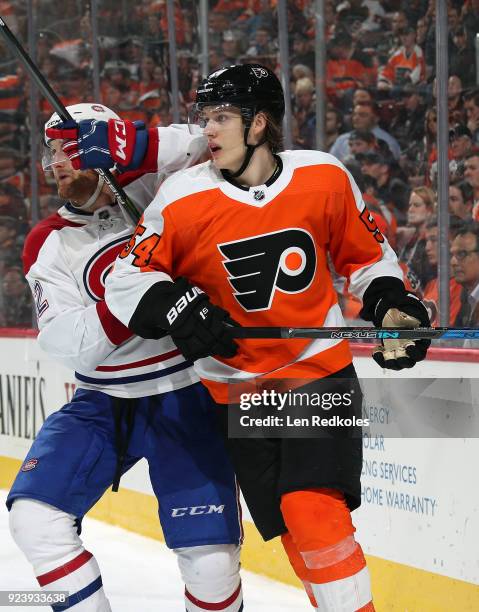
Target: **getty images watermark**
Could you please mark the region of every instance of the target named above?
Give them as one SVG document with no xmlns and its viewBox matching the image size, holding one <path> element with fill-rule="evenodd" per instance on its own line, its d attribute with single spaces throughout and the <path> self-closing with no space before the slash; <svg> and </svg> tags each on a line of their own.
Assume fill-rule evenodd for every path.
<svg viewBox="0 0 479 612">
<path fill-rule="evenodd" d="M 331 389 L 331 381 L 322 384 L 318 382 L 314 385 L 297 384 L 292 388 L 273 389 L 268 388 L 252 391 L 237 390 L 234 400 L 230 401 L 229 420 L 230 437 L 320 437 L 330 434 L 332 429 L 336 429 L 336 435 L 360 435 L 361 427 L 369 427 L 369 419 L 364 417 L 361 411 L 362 399 L 361 391 L 357 383 L 348 388 L 345 380 Z"/>
</svg>

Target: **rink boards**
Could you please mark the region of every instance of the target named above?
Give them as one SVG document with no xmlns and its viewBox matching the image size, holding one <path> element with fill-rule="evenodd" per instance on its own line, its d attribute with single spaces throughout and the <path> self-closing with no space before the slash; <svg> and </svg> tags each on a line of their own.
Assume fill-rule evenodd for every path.
<svg viewBox="0 0 479 612">
<path fill-rule="evenodd" d="M 479 609 L 479 493 L 476 470 L 479 447 L 479 360 L 476 352 L 458 349 L 432 350 L 430 358 L 411 372 L 383 373 L 369 357 L 369 348 L 356 346 L 355 362 L 366 396 L 364 414 L 372 422 L 363 439 L 363 505 L 353 514 L 359 540 L 368 558 L 377 610 L 409 612 L 470 611 Z M 66 402 L 74 391 L 74 374 L 47 358 L 39 348 L 32 333 L 0 333 L 0 489 L 9 487 L 34 436 L 47 416 Z M 150 487 L 145 463 L 141 462 L 123 477 L 119 494 L 108 492 L 92 511 L 92 516 L 154 538 L 162 539 L 157 518 L 157 506 Z M 287 583 L 299 585 L 289 567 L 278 539 L 266 544 L 261 541 L 243 503 L 245 540 L 242 562 L 244 567 Z M 413 374 L 419 381 L 407 382 Z"/>
</svg>

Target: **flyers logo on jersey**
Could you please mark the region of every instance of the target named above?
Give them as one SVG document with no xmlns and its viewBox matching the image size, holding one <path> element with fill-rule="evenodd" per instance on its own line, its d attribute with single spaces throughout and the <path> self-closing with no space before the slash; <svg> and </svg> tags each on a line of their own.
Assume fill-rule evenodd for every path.
<svg viewBox="0 0 479 612">
<path fill-rule="evenodd" d="M 241 306 L 248 311 L 266 310 L 270 308 L 276 290 L 286 293 L 298 293 L 307 289 L 313 280 L 316 268 L 316 248 L 312 237 L 307 231 L 297 228 L 291 228 L 218 245 L 219 250 L 224 257 L 223 264 L 229 274 L 228 280 L 234 290 L 234 296 Z"/>
</svg>

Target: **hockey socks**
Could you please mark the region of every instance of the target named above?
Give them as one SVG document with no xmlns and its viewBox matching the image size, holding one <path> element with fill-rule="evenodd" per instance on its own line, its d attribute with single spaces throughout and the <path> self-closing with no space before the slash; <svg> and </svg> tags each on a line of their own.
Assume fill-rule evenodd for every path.
<svg viewBox="0 0 479 612">
<path fill-rule="evenodd" d="M 43 591 L 68 591 L 69 595 L 68 605 L 52 605 L 54 612 L 74 608 L 75 612 L 111 612 L 111 608 L 104 592 L 99 566 L 94 556 L 83 548 L 75 523 L 75 517 L 42 502 L 22 498 L 14 501 L 10 513 L 10 530 L 15 541 L 33 567 L 38 582 Z"/>
<path fill-rule="evenodd" d="M 203 612 L 207 611 L 228 612 L 241 612 L 243 608 L 243 600 L 239 569 L 240 546 L 234 544 L 219 544 L 180 548 L 174 550 L 178 557 L 178 563 L 185 586 L 185 605 L 187 612 Z"/>
<path fill-rule="evenodd" d="M 312 605 L 323 612 L 373 612 L 369 573 L 366 566 L 366 562 L 361 548 L 354 538 L 354 528 L 349 510 L 342 494 L 338 491 L 331 489 L 313 489 L 288 493 L 282 497 L 281 508 L 289 533 L 282 536 L 282 541 L 292 566 L 298 576 L 302 580 Z"/>
<path fill-rule="evenodd" d="M 186 612 L 202 612 L 214 610 L 224 612 L 241 612 L 243 609 L 243 602 L 241 584 L 240 584 L 231 596 L 222 601 L 215 602 L 211 601 L 202 601 L 195 597 L 185 588 L 185 591 Z"/>
</svg>

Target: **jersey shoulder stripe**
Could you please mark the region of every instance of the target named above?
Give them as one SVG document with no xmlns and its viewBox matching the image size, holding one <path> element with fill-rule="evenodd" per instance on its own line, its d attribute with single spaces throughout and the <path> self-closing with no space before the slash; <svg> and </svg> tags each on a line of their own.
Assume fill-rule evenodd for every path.
<svg viewBox="0 0 479 612">
<path fill-rule="evenodd" d="M 27 236 L 24 247 L 22 256 L 24 271 L 26 275 L 37 259 L 39 251 L 51 233 L 62 229 L 66 227 L 83 227 L 84 224 L 72 221 L 63 217 L 59 213 L 54 213 L 36 225 Z"/>
</svg>

